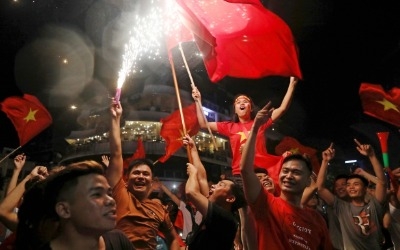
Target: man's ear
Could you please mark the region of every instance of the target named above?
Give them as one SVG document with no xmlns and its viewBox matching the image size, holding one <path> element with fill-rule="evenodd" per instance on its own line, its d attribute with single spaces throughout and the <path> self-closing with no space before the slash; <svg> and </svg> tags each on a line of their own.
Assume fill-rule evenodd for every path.
<svg viewBox="0 0 400 250">
<path fill-rule="evenodd" d="M 71 217 L 71 215 L 70 206 L 68 202 L 64 201 L 60 202 L 57 202 L 55 206 L 56 213 L 57 213 L 60 218 L 66 219 Z"/>
<path fill-rule="evenodd" d="M 231 195 L 227 197 L 226 200 L 228 203 L 233 203 L 236 199 L 237 198 L 233 195 Z"/>
</svg>

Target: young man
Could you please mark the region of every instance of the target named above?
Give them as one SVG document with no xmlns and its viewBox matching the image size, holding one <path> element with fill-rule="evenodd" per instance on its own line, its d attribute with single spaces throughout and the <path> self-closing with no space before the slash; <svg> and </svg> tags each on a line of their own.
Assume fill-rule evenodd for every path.
<svg viewBox="0 0 400 250">
<path fill-rule="evenodd" d="M 193 203 L 196 208 L 203 215 L 203 221 L 200 225 L 198 231 L 193 232 L 190 241 L 187 237 L 188 250 L 231 250 L 237 229 L 238 223 L 234 216 L 235 212 L 246 204 L 243 193 L 239 185 L 232 180 L 228 179 L 221 180 L 217 184 L 212 185 L 207 196 L 201 191 L 208 187 L 207 182 L 207 178 L 204 167 L 199 160 L 197 150 L 193 141 L 188 135 L 184 137 L 184 145 L 188 146 L 193 159 L 193 164 L 187 163 L 187 172 L 189 176 L 185 189 L 188 200 Z"/>
<path fill-rule="evenodd" d="M 326 212 L 328 224 L 329 233 L 331 238 L 334 249 L 341 250 L 339 249 L 344 249 L 343 243 L 343 239 L 339 220 L 334 211 L 333 206 L 327 205 L 326 208 Z M 333 143 L 322 153 L 322 160 L 320 169 L 320 173 L 317 177 L 316 185 L 318 194 L 325 192 L 320 188 L 324 186 L 325 176 L 321 174 L 324 173 L 328 167 L 329 161 L 333 159 L 335 154 L 335 150 L 333 147 Z M 347 179 L 348 175 L 344 174 L 340 174 L 335 177 L 332 192 L 338 199 L 347 200 L 348 198 L 346 187 L 347 187 Z M 323 200 L 325 199 L 319 197 Z"/>
<path fill-rule="evenodd" d="M 127 174 L 127 183 L 123 178 L 123 164 L 122 149 L 120 133 L 120 121 L 122 113 L 122 108 L 120 104 L 113 101 L 111 108 L 111 123 L 109 136 L 110 146 L 110 154 L 109 165 L 106 171 L 106 177 L 113 190 L 112 194 L 117 204 L 117 228 L 123 231 L 131 241 L 135 248 L 147 250 L 156 249 L 157 243 L 156 238 L 159 231 L 164 235 L 170 250 L 174 250 L 179 249 L 179 237 L 169 217 L 168 211 L 164 208 L 162 204 L 149 198 L 149 196 L 153 180 L 153 176 L 152 169 L 153 165 L 151 161 L 144 159 L 137 159 L 130 163 Z"/>
<path fill-rule="evenodd" d="M 50 175 L 45 179 L 34 184 L 25 194 L 18 215 L 19 221 L 17 231 L 17 249 L 51 249 L 55 250 L 70 249 L 85 249 L 89 250 L 112 249 L 133 249 L 129 240 L 121 231 L 113 231 L 116 224 L 116 205 L 114 200 L 111 196 L 111 188 L 104 176 L 103 167 L 95 161 L 84 161 L 71 164 L 59 171 Z"/>
<path fill-rule="evenodd" d="M 197 227 L 201 222 L 202 220 L 202 216 L 201 214 L 192 204 L 182 200 L 176 195 L 169 190 L 162 182 L 157 179 L 159 178 L 155 178 L 154 181 L 155 186 L 157 186 L 176 204 L 181 212 L 183 217 L 183 223 L 182 238 L 185 242 L 187 234 L 192 231 L 192 229 Z M 192 224 L 195 223 L 195 225 Z"/>
<path fill-rule="evenodd" d="M 240 166 L 244 189 L 246 198 L 255 217 L 257 226 L 258 245 L 258 249 L 333 249 L 329 236 L 326 224 L 322 216 L 317 211 L 301 206 L 301 200 L 304 190 L 310 183 L 310 177 L 312 173 L 312 168 L 308 159 L 301 155 L 295 154 L 287 156 L 283 161 L 282 167 L 279 174 L 279 186 L 281 190 L 280 196 L 276 197 L 267 191 L 264 190 L 253 170 L 256 138 L 258 131 L 263 124 L 268 121 L 271 111 L 269 102 L 257 114 L 244 149 Z"/>
<path fill-rule="evenodd" d="M 240 227 L 238 230 L 237 236 L 235 240 L 235 249 L 239 249 L 248 250 L 257 249 L 258 244 L 257 241 L 257 236 L 254 232 L 256 231 L 256 223 L 252 212 L 249 206 L 245 206 L 245 207 L 239 210 L 241 220 L 240 223 Z M 255 167 L 254 171 L 256 175 L 259 180 L 261 185 L 264 189 L 266 191 L 272 194 L 275 194 L 275 186 L 272 178 L 268 175 L 268 171 L 264 168 Z"/>
<path fill-rule="evenodd" d="M 381 164 L 377 158 L 371 145 L 361 143 L 355 139 L 356 147 L 360 154 L 368 157 L 372 165 L 376 176 L 371 175 L 364 172 L 358 171 L 348 176 L 346 182 L 346 190 L 348 195 L 348 199 L 341 199 L 333 194 L 328 189 L 324 187 L 324 181 L 327 170 L 328 163 L 322 164 L 318 176 L 318 192 L 320 196 L 329 206 L 333 206 L 333 210 L 339 221 L 343 239 L 343 245 L 344 249 L 381 249 L 381 244 L 383 240 L 381 224 L 383 217 L 383 210 L 382 205 L 385 200 L 386 192 L 386 181 Z M 368 178 L 376 184 L 375 197 L 367 197 Z M 332 159 L 334 155 L 334 149 L 332 143 L 329 148 L 324 153 L 328 155 L 327 159 Z"/>
</svg>

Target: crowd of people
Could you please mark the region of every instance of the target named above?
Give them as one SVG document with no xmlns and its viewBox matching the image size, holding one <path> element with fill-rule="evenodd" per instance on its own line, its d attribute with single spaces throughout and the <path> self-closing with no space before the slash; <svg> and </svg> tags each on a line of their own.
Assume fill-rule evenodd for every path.
<svg viewBox="0 0 400 250">
<path fill-rule="evenodd" d="M 373 168 L 373 173 L 357 167 L 351 175 L 336 175 L 332 190 L 325 186 L 329 163 L 335 156 L 335 148 L 332 144 L 322 152 L 320 171 L 314 175 L 310 161 L 306 155 L 288 152 L 281 156 L 272 156 L 259 148 L 265 148 L 264 131 L 277 119 L 284 114 L 290 104 L 297 80 L 292 77 L 287 92 L 280 106 L 274 110 L 270 102 L 256 113 L 251 98 L 240 94 L 234 101 L 234 108 L 237 120 L 229 122 L 206 123 L 199 105 L 197 116 L 202 127 L 207 127 L 230 138 L 233 159 L 231 176 L 225 176 L 217 183 L 211 185 L 193 139 L 187 135 L 182 138 L 183 146 L 188 149 L 187 176 L 183 193 L 174 193 L 153 174 L 153 162 L 148 159 L 134 159 L 124 172 L 120 125 L 123 111 L 121 103 L 113 100 L 110 107 L 109 154 L 98 161 L 87 160 L 49 169 L 43 166 L 37 166 L 18 183 L 18 178 L 27 156 L 20 154 L 14 158 L 15 168 L 4 198 L 0 203 L 0 220 L 10 232 L 4 242 L 0 245 L 0 249 L 78 249 L 116 249 L 224 250 L 339 249 L 355 250 L 400 248 L 400 191 L 397 183 L 400 179 L 400 168 L 389 170 L 392 180 L 389 185 L 382 166 L 371 145 L 354 140 L 357 151 L 369 160 Z M 258 162 L 266 157 L 279 166 L 258 166 Z M 202 95 L 197 89 L 193 89 L 193 99 L 198 103 Z M 156 191 L 165 195 L 161 197 L 152 195 Z M 179 211 L 173 215 L 171 207 L 176 207 Z M 165 202 L 166 195 L 171 203 Z M 374 190 L 368 191 L 372 184 Z"/>
</svg>

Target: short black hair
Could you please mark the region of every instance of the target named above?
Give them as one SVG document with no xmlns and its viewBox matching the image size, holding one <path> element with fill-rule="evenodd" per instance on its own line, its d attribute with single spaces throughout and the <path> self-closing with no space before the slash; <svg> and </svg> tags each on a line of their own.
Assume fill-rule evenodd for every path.
<svg viewBox="0 0 400 250">
<path fill-rule="evenodd" d="M 335 182 L 340 179 L 346 179 L 346 181 L 349 175 L 347 174 L 339 174 L 335 176 L 334 181 Z"/>
<path fill-rule="evenodd" d="M 30 186 L 25 193 L 20 208 L 19 206 L 18 217 L 19 222 L 17 229 L 18 233 L 16 243 L 17 249 L 39 249 L 47 242 L 57 236 L 60 222 L 60 218 L 55 210 L 55 206 L 63 197 L 68 195 L 68 190 L 72 189 L 77 185 L 79 177 L 91 174 L 95 174 L 104 175 L 104 170 L 102 165 L 95 161 L 90 160 L 73 163 L 58 171 L 50 174 L 46 179 L 37 181 Z"/>
<path fill-rule="evenodd" d="M 290 155 L 289 155 L 283 159 L 282 165 L 289 161 L 293 160 L 297 160 L 302 161 L 305 163 L 307 168 L 310 172 L 311 174 L 313 171 L 312 166 L 309 157 L 307 155 L 299 154 L 292 154 Z"/>
<path fill-rule="evenodd" d="M 239 183 L 237 183 L 234 179 L 228 178 L 226 180 L 230 181 L 234 184 L 231 187 L 231 191 L 234 196 L 235 196 L 235 200 L 232 205 L 231 210 L 232 212 L 236 212 L 239 209 L 247 205 L 243 190 Z"/>
<path fill-rule="evenodd" d="M 262 173 L 268 175 L 269 174 L 267 169 L 266 168 L 256 167 L 254 169 L 255 174 L 256 173 Z"/>
<path fill-rule="evenodd" d="M 356 178 L 360 179 L 363 183 L 365 187 L 368 187 L 369 183 L 369 182 L 364 176 L 357 174 L 351 174 L 346 178 L 346 182 L 347 181 L 351 179 L 356 179 Z"/>
<path fill-rule="evenodd" d="M 138 158 L 140 159 L 136 159 L 131 162 L 130 163 L 127 172 L 124 174 L 129 174 L 132 170 L 135 167 L 141 165 L 147 165 L 151 169 L 151 173 L 153 174 L 154 164 L 150 159 L 144 158 Z"/>
</svg>

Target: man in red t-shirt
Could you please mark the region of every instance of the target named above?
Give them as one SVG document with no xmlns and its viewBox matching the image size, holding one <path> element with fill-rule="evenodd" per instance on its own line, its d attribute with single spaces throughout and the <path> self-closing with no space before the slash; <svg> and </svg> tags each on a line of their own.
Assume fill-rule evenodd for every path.
<svg viewBox="0 0 400 250">
<path fill-rule="evenodd" d="M 283 161 L 282 167 L 279 174 L 279 184 L 281 191 L 280 196 L 277 197 L 264 190 L 253 170 L 254 162 L 256 133 L 268 119 L 272 111 L 269 104 L 268 104 L 257 113 L 254 123 L 242 153 L 242 158 L 240 166 L 244 189 L 246 198 L 253 212 L 257 226 L 258 249 L 270 249 L 274 250 L 287 249 L 333 249 L 326 224 L 322 216 L 317 211 L 301 206 L 301 200 L 304 189 L 310 184 L 310 177 L 312 173 L 312 168 L 309 160 L 302 155 L 294 154 L 287 156 Z"/>
</svg>

